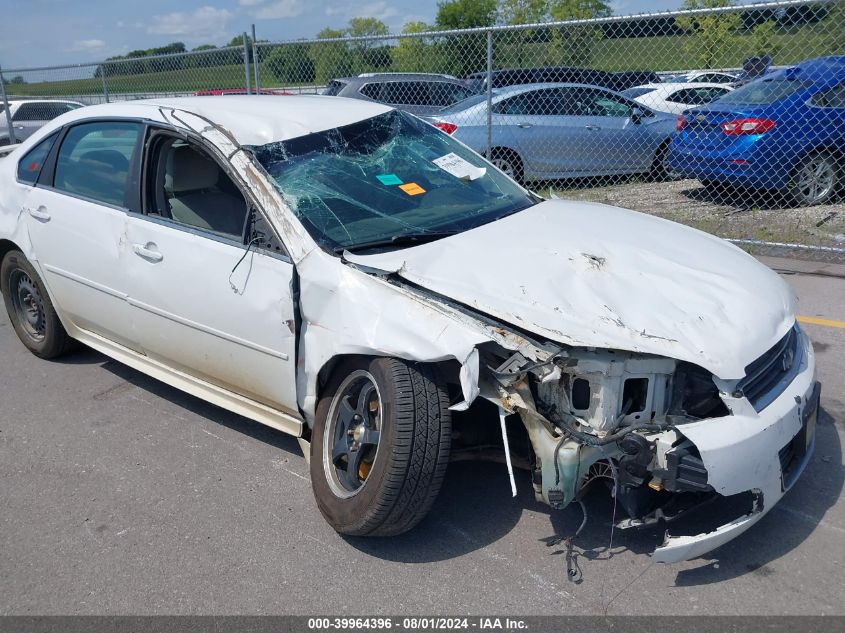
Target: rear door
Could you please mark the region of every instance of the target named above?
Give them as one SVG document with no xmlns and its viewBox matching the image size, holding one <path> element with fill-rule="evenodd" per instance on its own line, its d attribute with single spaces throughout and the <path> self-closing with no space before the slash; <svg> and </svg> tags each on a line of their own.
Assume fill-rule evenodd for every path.
<svg viewBox="0 0 845 633">
<path fill-rule="evenodd" d="M 70 127 L 54 148 L 55 162 L 47 162 L 36 187 L 28 192 L 23 210 L 36 259 L 42 270 L 47 287 L 64 316 L 74 325 L 131 348 L 135 347 L 128 307 L 124 247 L 127 211 L 140 208 L 137 192 L 139 140 L 144 125 L 133 121 L 99 121 L 80 123 Z"/>
<path fill-rule="evenodd" d="M 236 185 L 214 157 L 203 148 L 164 132 L 154 132 L 148 141 L 144 182 L 144 213 L 130 213 L 126 235 L 128 251 L 129 301 L 138 342 L 145 354 L 196 377 L 298 416 L 295 387 L 295 333 L 292 289 L 294 269 L 280 242 L 249 197 Z"/>
</svg>

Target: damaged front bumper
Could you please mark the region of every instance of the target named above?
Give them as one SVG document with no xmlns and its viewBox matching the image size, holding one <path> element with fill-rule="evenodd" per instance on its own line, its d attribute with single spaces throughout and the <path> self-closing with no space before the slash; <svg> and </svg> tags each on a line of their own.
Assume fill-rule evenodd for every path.
<svg viewBox="0 0 845 633">
<path fill-rule="evenodd" d="M 744 403 L 737 401 L 729 404 L 734 412 L 731 416 L 692 423 L 683 427 L 682 432 L 698 449 L 708 474 L 708 482 L 717 493 L 725 497 L 751 491 L 755 499 L 753 511 L 711 531 L 691 536 L 672 536 L 669 531 L 662 546 L 656 549 L 653 557 L 657 562 L 672 563 L 695 558 L 734 539 L 759 521 L 789 490 L 804 470 L 812 455 L 815 438 L 815 425 L 818 414 L 820 386 L 815 380 L 815 364 L 812 348 L 802 333 L 803 356 L 798 374 L 787 388 L 763 410 L 758 413 Z"/>
</svg>

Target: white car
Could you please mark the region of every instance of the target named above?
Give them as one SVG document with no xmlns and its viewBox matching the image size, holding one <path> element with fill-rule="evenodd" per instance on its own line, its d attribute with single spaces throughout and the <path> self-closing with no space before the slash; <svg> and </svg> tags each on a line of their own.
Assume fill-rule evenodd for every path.
<svg viewBox="0 0 845 633">
<path fill-rule="evenodd" d="M 292 96 L 277 100 L 233 96 L 228 99 L 165 99 L 95 106 L 62 115 L 0 161 L 0 287 L 10 319 L 22 343 L 42 359 L 60 356 L 78 341 L 175 387 L 299 438 L 306 455 L 318 507 L 336 531 L 357 535 L 394 535 L 412 528 L 428 511 L 443 480 L 452 445 L 476 436 L 486 445 L 502 442 L 515 492 L 508 446 L 522 434 L 536 498 L 557 509 L 579 499 L 592 480 L 611 478 L 628 527 L 658 524 L 707 508 L 699 531 L 668 535 L 654 556 L 665 563 L 698 556 L 743 533 L 775 505 L 802 472 L 812 452 L 819 393 L 812 347 L 796 323 L 794 296 L 779 276 L 730 243 L 678 224 L 607 205 L 539 199 L 452 138 L 409 114 L 366 101 L 316 96 Z"/>
<path fill-rule="evenodd" d="M 624 96 L 631 98 L 649 108 L 667 113 L 680 114 L 687 109 L 709 103 L 734 89 L 724 84 L 706 83 L 691 84 L 687 83 L 654 83 L 630 88 L 622 92 Z"/>
<path fill-rule="evenodd" d="M 10 100 L 9 105 L 9 112 L 13 128 L 14 142 L 20 143 L 49 121 L 72 110 L 83 107 L 81 103 L 73 101 L 53 100 Z M 12 144 L 12 134 L 9 133 L 8 120 L 3 103 L 0 101 L 0 146 Z"/>
<path fill-rule="evenodd" d="M 665 77 L 667 82 L 704 83 L 731 84 L 737 80 L 739 73 L 735 73 L 723 71 L 699 70 L 701 71 L 692 71 L 677 75 Z"/>
</svg>

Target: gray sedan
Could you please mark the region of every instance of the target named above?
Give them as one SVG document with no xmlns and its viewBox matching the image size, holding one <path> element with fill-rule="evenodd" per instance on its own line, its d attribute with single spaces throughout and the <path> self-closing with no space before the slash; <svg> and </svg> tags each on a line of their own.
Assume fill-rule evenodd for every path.
<svg viewBox="0 0 845 633">
<path fill-rule="evenodd" d="M 495 165 L 519 181 L 645 173 L 660 177 L 667 175 L 664 162 L 669 141 L 675 130 L 676 116 L 653 111 L 611 90 L 589 85 L 562 84 L 531 84 L 494 90 L 492 98 L 490 158 Z M 465 100 L 429 119 L 433 124 L 480 153 L 486 154 L 488 145 L 487 123 L 488 117 L 486 95 L 478 95 Z"/>
</svg>

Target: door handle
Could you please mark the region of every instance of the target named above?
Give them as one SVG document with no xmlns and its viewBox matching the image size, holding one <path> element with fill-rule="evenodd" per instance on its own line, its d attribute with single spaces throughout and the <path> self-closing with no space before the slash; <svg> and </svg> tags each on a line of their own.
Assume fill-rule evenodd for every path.
<svg viewBox="0 0 845 633">
<path fill-rule="evenodd" d="M 40 206 L 36 209 L 30 208 L 26 209 L 30 216 L 40 221 L 45 222 L 50 221 L 51 217 L 44 206 Z"/>
<path fill-rule="evenodd" d="M 600 126 L 599 126 L 592 124 L 586 124 L 585 127 L 586 129 L 591 131 L 595 131 L 600 129 Z"/>
<path fill-rule="evenodd" d="M 24 130 L 25 128 L 25 127 L 21 125 L 17 125 L 16 124 L 15 129 L 20 130 Z"/>
<path fill-rule="evenodd" d="M 517 124 L 518 127 L 524 129 L 528 129 L 533 127 L 533 124 L 529 123 L 521 123 Z"/>
<path fill-rule="evenodd" d="M 157 247 L 152 243 L 147 243 L 146 245 L 138 244 L 133 244 L 133 250 L 135 254 L 149 261 L 156 263 L 163 260 L 163 255 L 154 249 Z"/>
</svg>

